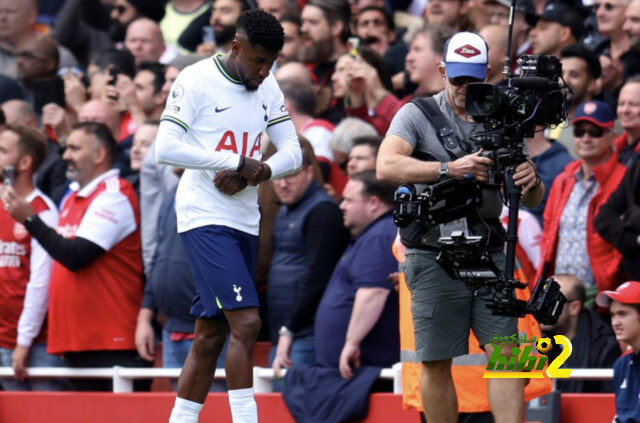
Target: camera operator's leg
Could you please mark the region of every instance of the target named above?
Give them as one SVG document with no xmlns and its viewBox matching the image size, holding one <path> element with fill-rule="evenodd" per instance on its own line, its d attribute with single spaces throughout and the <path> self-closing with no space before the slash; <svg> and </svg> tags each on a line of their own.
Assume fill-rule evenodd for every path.
<svg viewBox="0 0 640 423">
<path fill-rule="evenodd" d="M 452 367 L 453 357 L 461 356 L 468 353 L 468 345 L 472 299 L 472 292 L 460 281 L 451 279 L 437 262 L 435 252 L 423 252 L 419 253 L 408 253 L 406 257 L 405 271 L 411 295 L 417 358 L 423 363 L 423 372 L 421 380 L 421 391 L 427 422 L 458 422 L 458 406 L 456 393 L 452 377 Z"/>
<path fill-rule="evenodd" d="M 489 400 L 495 423 L 522 423 L 524 414 L 524 387 L 525 379 L 489 379 Z"/>
<path fill-rule="evenodd" d="M 423 405 L 427 421 L 428 422 L 456 423 L 458 419 L 458 406 L 457 397 L 451 373 L 452 359 L 424 362 L 421 382 L 421 390 Z"/>
<path fill-rule="evenodd" d="M 523 416 L 524 379 L 489 379 L 489 403 L 496 423 L 508 423 L 522 422 Z M 518 334 L 517 318 L 513 317 L 495 315 L 486 307 L 491 301 L 481 297 L 476 297 L 473 301 L 471 326 L 478 340 L 483 347 L 488 360 L 493 352 L 491 341 L 494 336 L 504 337 Z M 503 270 L 505 263 L 505 256 L 501 253 L 493 253 L 492 258 L 499 268 Z M 501 345 L 501 354 L 509 358 L 512 347 L 518 346 L 514 344 Z"/>
</svg>

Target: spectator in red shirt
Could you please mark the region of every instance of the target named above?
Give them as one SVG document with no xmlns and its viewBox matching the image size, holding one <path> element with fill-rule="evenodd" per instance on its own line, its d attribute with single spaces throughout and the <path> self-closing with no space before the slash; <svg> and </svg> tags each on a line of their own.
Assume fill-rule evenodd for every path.
<svg viewBox="0 0 640 423">
<path fill-rule="evenodd" d="M 0 366 L 12 366 L 15 373 L 15 379 L 2 379 L 0 386 L 5 390 L 61 390 L 64 386 L 60 381 L 41 379 L 28 380 L 26 367 L 55 367 L 65 365 L 60 358 L 46 353 L 46 331 L 42 327 L 46 316 L 52 260 L 37 240 L 32 237 L 21 223 L 12 218 L 4 207 L 0 207 Z M 0 132 L 0 167 L 7 172 L 0 191 L 11 185 L 14 191 L 25 198 L 39 218 L 49 226 L 55 226 L 58 218 L 57 210 L 51 200 L 33 185 L 33 175 L 45 158 L 47 149 L 46 137 L 41 133 L 27 126 L 9 125 Z M 13 169 L 14 177 L 10 181 L 8 168 Z"/>
<path fill-rule="evenodd" d="M 110 169 L 116 149 L 115 141 L 108 128 L 102 123 L 84 122 L 76 125 L 69 136 L 63 158 L 67 163 L 67 178 L 74 181 L 71 193 L 63 200 L 57 230 L 48 227 L 36 214 L 35 210 L 13 188 L 7 188 L 1 197 L 13 218 L 24 225 L 27 230 L 55 260 L 51 276 L 49 316 L 48 353 L 63 354 L 70 367 L 102 367 L 121 366 L 138 367 L 144 365 L 137 352 L 134 340 L 137 314 L 142 298 L 142 265 L 140 241 L 138 203 L 131 185 L 118 177 L 118 170 Z M 73 380 L 74 390 L 111 390 L 111 380 Z"/>
<path fill-rule="evenodd" d="M 621 281 L 618 272 L 621 261 L 621 254 L 608 242 L 603 239 L 594 229 L 594 220 L 598 211 L 619 184 L 627 168 L 619 163 L 613 152 L 614 133 L 613 128 L 615 116 L 612 110 L 605 103 L 593 100 L 579 105 L 573 120 L 575 149 L 581 160 L 570 163 L 555 180 L 551 188 L 544 214 L 544 228 L 541 246 L 541 263 L 536 280 L 541 276 L 550 276 L 548 272 L 572 274 L 579 278 L 587 290 L 587 306 L 592 305 L 596 292 L 616 287 Z"/>
</svg>

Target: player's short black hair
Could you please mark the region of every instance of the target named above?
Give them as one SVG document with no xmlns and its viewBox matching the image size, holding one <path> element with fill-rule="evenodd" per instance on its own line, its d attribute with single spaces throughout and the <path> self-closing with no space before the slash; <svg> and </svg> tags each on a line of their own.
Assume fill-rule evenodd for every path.
<svg viewBox="0 0 640 423">
<path fill-rule="evenodd" d="M 379 198 L 384 203 L 388 205 L 394 205 L 394 200 L 395 186 L 385 182 L 379 181 L 376 176 L 376 172 L 373 170 L 365 170 L 350 176 L 350 180 L 360 181 L 364 184 L 361 193 L 362 195 L 367 197 L 374 196 Z"/>
<path fill-rule="evenodd" d="M 116 142 L 110 130 L 105 124 L 98 122 L 86 122 L 78 122 L 72 126 L 72 130 L 81 130 L 86 134 L 95 136 L 98 141 L 107 151 L 110 163 L 112 164 L 116 156 Z"/>
<path fill-rule="evenodd" d="M 587 70 L 592 79 L 596 79 L 600 77 L 601 73 L 601 67 L 598 56 L 591 50 L 581 44 L 573 44 L 575 45 L 570 45 L 562 49 L 561 54 L 561 58 L 572 58 L 574 57 L 579 58 L 585 61 L 587 65 Z"/>
<path fill-rule="evenodd" d="M 144 61 L 139 64 L 137 68 L 137 72 L 143 71 L 147 71 L 151 73 L 154 77 L 153 83 L 154 89 L 154 95 L 160 92 L 165 82 L 165 74 L 166 66 L 160 63 L 148 61 Z"/>
<path fill-rule="evenodd" d="M 274 16 L 261 9 L 253 9 L 241 13 L 237 21 L 236 28 L 245 34 L 249 43 L 253 46 L 259 45 L 269 52 L 276 53 L 280 51 L 284 44 L 284 31 L 282 26 Z"/>
</svg>

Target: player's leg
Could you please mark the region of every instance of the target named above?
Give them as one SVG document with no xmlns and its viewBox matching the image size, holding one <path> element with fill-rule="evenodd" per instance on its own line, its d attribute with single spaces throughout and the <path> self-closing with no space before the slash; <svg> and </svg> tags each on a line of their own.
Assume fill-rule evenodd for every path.
<svg viewBox="0 0 640 423">
<path fill-rule="evenodd" d="M 231 278 L 227 287 L 219 292 L 218 296 L 231 330 L 225 363 L 229 400 L 233 423 L 257 423 L 258 416 L 253 387 L 253 350 L 257 339 L 261 324 L 257 291 L 255 287 L 255 274 L 257 259 L 258 237 L 239 231 L 234 230 L 233 234 L 237 247 L 229 261 L 234 263 L 228 271 Z M 241 257 L 236 255 L 239 250 Z"/>
<path fill-rule="evenodd" d="M 253 351 L 261 325 L 258 308 L 250 308 L 231 310 L 225 310 L 225 315 L 229 323 L 230 329 L 230 337 L 226 356 L 225 365 L 228 390 L 248 388 L 252 387 L 253 379 L 252 371 Z"/>
<path fill-rule="evenodd" d="M 182 370 L 178 383 L 178 397 L 203 404 L 213 381 L 217 359 L 225 343 L 227 332 L 227 324 L 218 318 L 198 318 L 196 321 L 194 340 L 183 366 Z"/>
<path fill-rule="evenodd" d="M 253 350 L 259 333 L 261 322 L 258 307 L 231 310 L 224 310 L 231 329 L 225 364 L 229 400 L 233 423 L 257 423 L 257 406 L 254 395 L 253 386 Z"/>
<path fill-rule="evenodd" d="M 199 293 L 189 313 L 197 317 L 194 340 L 186 359 L 178 383 L 178 393 L 169 423 L 197 423 L 198 416 L 212 384 L 217 360 L 225 341 L 228 330 L 227 324 L 223 316 L 222 305 L 218 299 L 218 290 L 224 290 L 229 281 L 228 268 L 232 263 L 228 260 L 227 254 L 241 258 L 241 254 L 229 233 L 230 229 L 213 225 L 198 228 L 182 233 L 181 237 L 188 255 L 193 278 Z"/>
</svg>

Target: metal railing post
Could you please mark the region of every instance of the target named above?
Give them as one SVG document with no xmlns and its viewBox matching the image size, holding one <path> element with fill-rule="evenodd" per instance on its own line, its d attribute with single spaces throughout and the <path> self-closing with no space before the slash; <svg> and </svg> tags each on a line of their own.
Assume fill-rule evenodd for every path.
<svg viewBox="0 0 640 423">
<path fill-rule="evenodd" d="M 127 377 L 123 377 L 120 373 L 122 367 L 118 366 L 114 366 L 113 370 L 114 370 L 113 376 L 112 381 L 113 379 L 113 393 L 129 393 L 133 392 L 133 379 Z"/>
</svg>

